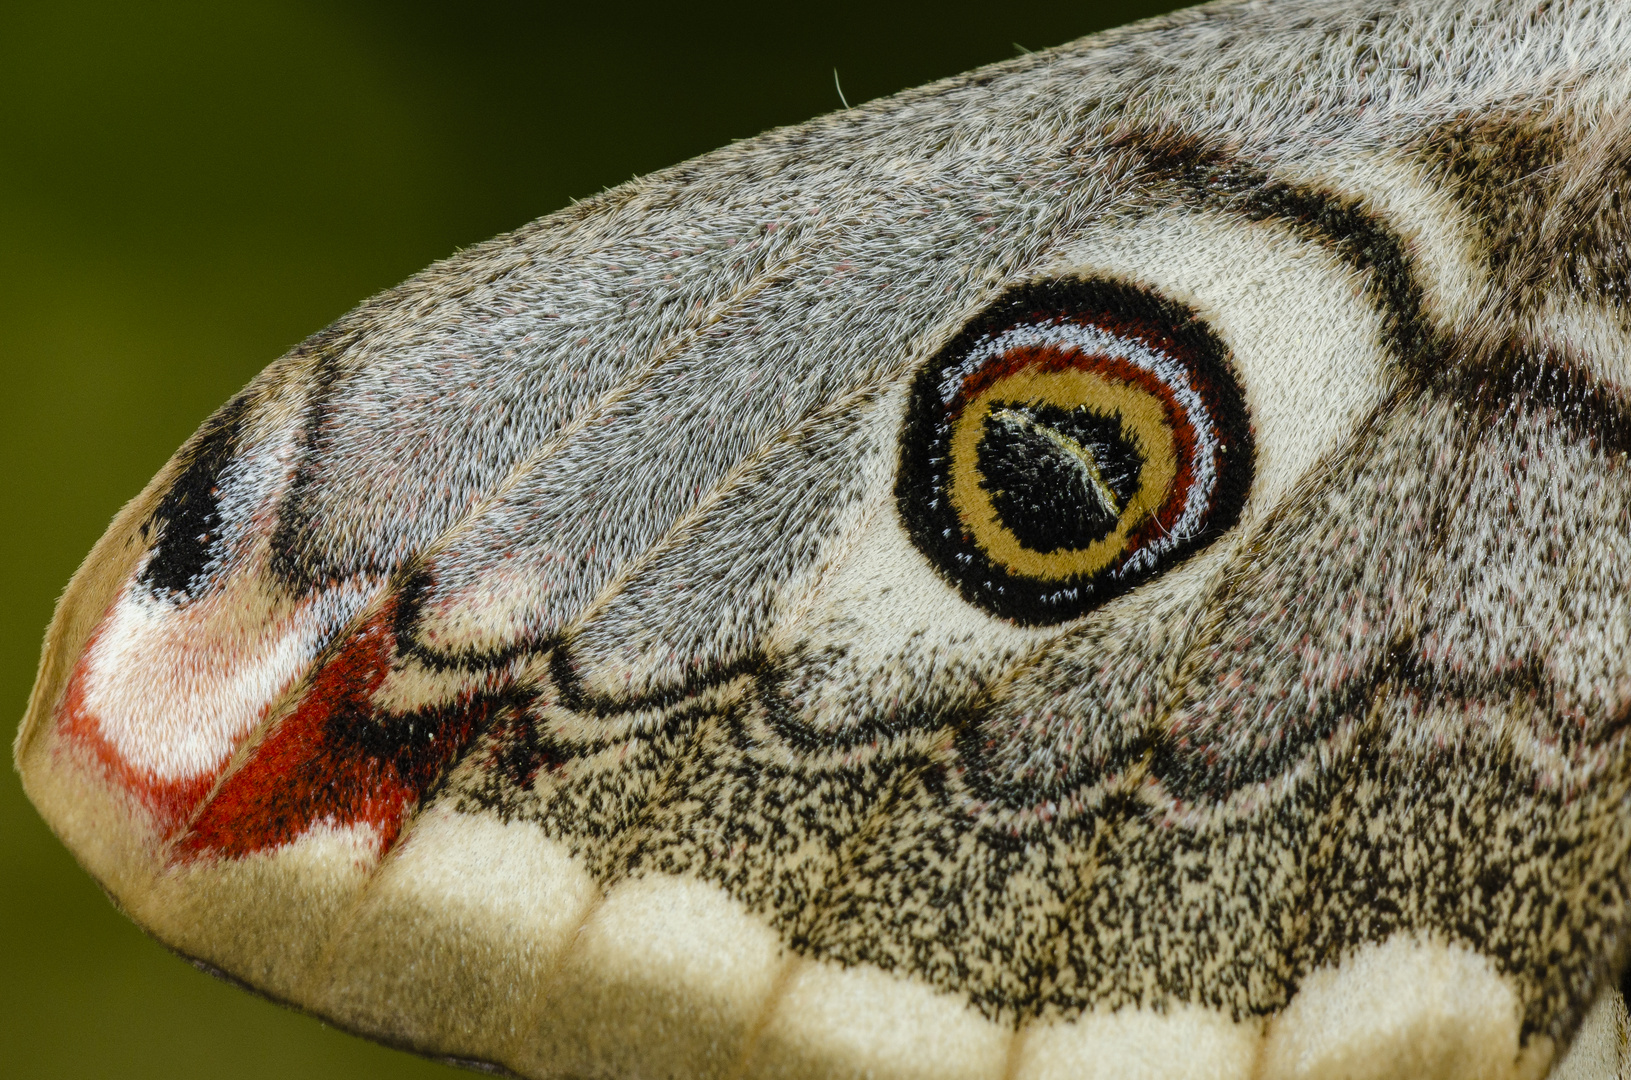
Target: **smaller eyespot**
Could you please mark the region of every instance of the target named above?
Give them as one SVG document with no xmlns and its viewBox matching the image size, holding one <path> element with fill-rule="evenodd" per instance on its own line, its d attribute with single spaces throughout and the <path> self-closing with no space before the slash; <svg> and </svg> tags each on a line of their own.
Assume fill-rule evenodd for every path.
<svg viewBox="0 0 1631 1080">
<path fill-rule="evenodd" d="M 968 601 L 1016 622 L 1042 625 L 1078 616 L 1186 557 L 1235 524 L 1251 484 L 1253 446 L 1244 400 L 1222 344 L 1191 311 L 1169 300 L 1110 281 L 1056 281 L 1017 288 L 988 308 L 920 372 L 914 385 L 902 443 L 896 502 L 915 544 Z"/>
</svg>

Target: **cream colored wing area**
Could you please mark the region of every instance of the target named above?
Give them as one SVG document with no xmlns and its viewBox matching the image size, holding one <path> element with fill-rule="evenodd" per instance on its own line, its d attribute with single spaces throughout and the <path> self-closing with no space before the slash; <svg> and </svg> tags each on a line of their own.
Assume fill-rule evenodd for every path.
<svg viewBox="0 0 1631 1080">
<path fill-rule="evenodd" d="M 83 748 L 44 724 L 17 745 L 17 763 L 25 792 L 51 828 L 81 864 L 121 905 L 130 910 L 148 892 L 156 875 L 163 838 L 153 818 L 135 795 L 109 779 L 106 769 Z"/>
<path fill-rule="evenodd" d="M 1610 986 L 1605 988 L 1584 1020 L 1567 1052 L 1549 1075 L 1549 1080 L 1622 1080 L 1631 1075 L 1631 1021 L 1624 999 L 1616 988 Z"/>
<path fill-rule="evenodd" d="M 601 890 L 584 861 L 534 823 L 454 811 L 445 801 L 428 807 L 381 865 L 371 829 L 319 826 L 274 853 L 196 863 L 126 884 L 119 895 L 140 923 L 176 949 L 347 1028 L 427 1053 L 492 1062 L 529 1077 L 616 1080 L 645 1077 L 793 1080 L 1250 1080 L 1539 1080 L 1553 1063 L 1553 1045 L 1542 1036 L 1521 1047 L 1519 996 L 1488 960 L 1463 948 L 1403 936 L 1361 948 L 1337 965 L 1310 973 L 1283 1012 L 1262 1022 L 1183 1004 L 1157 1011 L 1136 1008 L 1014 1025 L 985 1017 L 965 999 L 870 965 L 845 966 L 798 956 L 788 949 L 776 928 L 714 884 L 690 877 L 648 873 Z M 1610 987 L 1552 1075 L 1568 1080 L 1616 1076 L 1625 1055 L 1626 1011 Z"/>
<path fill-rule="evenodd" d="M 1261 1041 L 1261 1025 L 1255 1022 L 1238 1023 L 1216 1010 L 1185 1005 L 1159 1013 L 1142 1009 L 1128 1009 L 1106 1014 L 1093 1014 L 1068 1022 L 1040 1024 L 1027 1029 L 1021 1036 L 1012 1080 L 1251 1080 Z"/>
<path fill-rule="evenodd" d="M 133 917 L 159 939 L 188 956 L 206 962 L 276 998 L 305 1006 L 311 1005 L 302 992 L 310 972 L 367 887 L 377 864 L 378 839 L 371 826 L 336 827 L 319 823 L 287 846 L 234 859 L 219 859 L 186 864 L 166 870 L 147 894 L 136 901 L 124 898 Z"/>
<path fill-rule="evenodd" d="M 1264 1080 L 1318 1080 L 1329 1077 L 1371 1080 L 1432 1076 L 1438 1080 L 1478 1080 L 1509 1077 L 1515 1080 L 1544 1077 L 1554 1055 L 1550 1039 L 1536 1036 L 1520 1051 L 1521 1007 L 1512 986 L 1486 959 L 1461 947 L 1397 937 L 1359 949 L 1335 967 L 1315 971 L 1304 979 L 1296 996 L 1268 1026 L 1260 1073 Z"/>
<path fill-rule="evenodd" d="M 1161 1013 L 1132 1009 L 1031 1026 L 1022 1031 L 1010 1076 L 1015 1080 L 1393 1080 L 1539 1080 L 1554 1061 L 1551 1040 L 1537 1036 L 1521 1048 L 1519 1002 L 1509 980 L 1497 973 L 1488 960 L 1460 947 L 1396 936 L 1384 943 L 1363 947 L 1336 966 L 1311 973 L 1284 1010 L 1264 1022 L 1235 1022 L 1213 1010 L 1184 1005 Z M 1573 1049 L 1551 1075 L 1570 1079 L 1616 1077 L 1624 1040 L 1624 1007 L 1610 987 L 1585 1023 Z"/>
<path fill-rule="evenodd" d="M 456 813 L 439 805 L 424 813 L 378 874 L 355 911 L 325 953 L 302 997 L 315 1009 L 353 1029 L 448 1056 L 505 1060 L 513 1056 L 532 1031 L 531 1016 L 548 977 L 602 894 L 577 859 L 533 824 Z"/>
<path fill-rule="evenodd" d="M 545 992 L 537 1027 L 513 1065 L 527 1075 L 593 1078 L 682 1077 L 700 1079 L 729 1076 L 746 1051 L 760 1019 L 792 960 L 773 929 L 717 887 L 693 879 L 654 875 L 616 884 L 584 925 Z"/>
<path fill-rule="evenodd" d="M 845 968 L 834 964 L 805 960 L 793 971 L 752 1049 L 741 1075 L 759 1080 L 858 1080 L 875 1076 L 905 1080 L 1003 1080 L 1014 1040 L 1011 1029 L 980 1016 L 967 1002 L 869 966 Z"/>
</svg>

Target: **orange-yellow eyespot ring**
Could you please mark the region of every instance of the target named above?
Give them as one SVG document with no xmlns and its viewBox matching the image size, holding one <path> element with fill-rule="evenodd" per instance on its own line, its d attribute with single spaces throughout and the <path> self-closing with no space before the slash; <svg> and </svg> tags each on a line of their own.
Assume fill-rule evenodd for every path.
<svg viewBox="0 0 1631 1080">
<path fill-rule="evenodd" d="M 1050 622 L 1080 614 L 1202 545 L 1236 520 L 1251 478 L 1251 437 L 1243 400 L 1221 344 L 1191 313 L 1170 302 L 1118 284 L 1076 281 L 1030 286 L 1007 296 L 968 327 L 917 377 L 903 443 L 896 501 L 916 544 L 970 601 L 1020 622 Z"/>
<path fill-rule="evenodd" d="M 962 523 L 988 557 L 1021 576 L 1052 581 L 1100 572 L 1120 556 L 1130 532 L 1158 512 L 1176 477 L 1176 453 L 1170 424 L 1160 401 L 1137 385 L 1077 366 L 1047 371 L 1030 367 L 994 383 L 963 407 L 952 431 L 950 498 Z M 1057 501 L 1035 502 L 1035 489 L 1046 487 Z"/>
</svg>

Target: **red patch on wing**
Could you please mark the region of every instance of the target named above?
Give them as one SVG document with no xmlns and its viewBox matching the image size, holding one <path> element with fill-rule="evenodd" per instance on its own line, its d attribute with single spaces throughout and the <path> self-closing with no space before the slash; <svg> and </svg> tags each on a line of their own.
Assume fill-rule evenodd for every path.
<svg viewBox="0 0 1631 1080">
<path fill-rule="evenodd" d="M 480 697 L 444 709 L 398 716 L 378 712 L 371 702 L 396 657 L 393 602 L 352 635 L 340 652 L 324 665 L 295 707 L 221 784 L 174 847 L 173 857 L 183 861 L 211 857 L 239 857 L 289 844 L 316 824 L 373 827 L 381 853 L 393 845 L 405 818 L 456 755 L 479 730 L 493 703 Z"/>
</svg>

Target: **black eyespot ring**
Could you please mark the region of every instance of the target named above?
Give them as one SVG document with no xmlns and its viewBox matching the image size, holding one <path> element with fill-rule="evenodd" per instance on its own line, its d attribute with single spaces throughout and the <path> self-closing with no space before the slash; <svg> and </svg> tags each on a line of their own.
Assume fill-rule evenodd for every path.
<svg viewBox="0 0 1631 1080">
<path fill-rule="evenodd" d="M 903 435 L 895 498 L 912 541 L 971 604 L 1024 625 L 1051 624 L 1081 615 L 1204 547 L 1237 521 L 1252 482 L 1254 446 L 1244 397 L 1221 341 L 1185 306 L 1125 284 L 1101 280 L 1060 280 L 1017 287 L 992 304 L 926 365 L 914 381 Z"/>
</svg>

